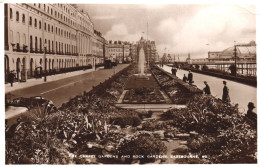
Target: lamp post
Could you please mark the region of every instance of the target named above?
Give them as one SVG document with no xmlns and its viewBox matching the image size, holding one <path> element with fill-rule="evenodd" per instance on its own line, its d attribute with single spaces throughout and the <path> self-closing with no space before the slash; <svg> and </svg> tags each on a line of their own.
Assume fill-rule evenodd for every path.
<svg viewBox="0 0 260 167">
<path fill-rule="evenodd" d="M 235 65 L 235 77 L 237 77 L 237 47 L 236 49 L 237 45 L 235 44 L 236 42 L 235 40 L 234 43 L 234 51 Z"/>
<path fill-rule="evenodd" d="M 47 45 L 48 44 L 44 43 L 44 82 L 48 81 L 47 80 L 46 72 L 47 68 L 46 57 L 46 49 Z"/>
</svg>

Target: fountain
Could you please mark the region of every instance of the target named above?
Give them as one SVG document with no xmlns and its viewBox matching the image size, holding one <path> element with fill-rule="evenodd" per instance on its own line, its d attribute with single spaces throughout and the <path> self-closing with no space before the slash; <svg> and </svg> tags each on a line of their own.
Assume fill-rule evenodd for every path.
<svg viewBox="0 0 260 167">
<path fill-rule="evenodd" d="M 146 65 L 145 56 L 144 50 L 142 47 L 139 52 L 138 67 L 138 74 L 135 74 L 137 80 L 149 80 L 148 74 L 146 74 L 144 73 L 145 69 L 145 63 Z"/>
</svg>

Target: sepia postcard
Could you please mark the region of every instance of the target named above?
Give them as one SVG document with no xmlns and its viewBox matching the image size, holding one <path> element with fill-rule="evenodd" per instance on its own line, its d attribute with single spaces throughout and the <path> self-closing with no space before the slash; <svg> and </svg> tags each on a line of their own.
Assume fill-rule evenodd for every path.
<svg viewBox="0 0 260 167">
<path fill-rule="evenodd" d="M 1 6 L 3 10 L 3 29 L 4 79 L 5 116 L 4 165 L 27 164 L 33 165 L 40 164 L 50 165 L 133 164 L 224 164 L 257 165 L 257 56 L 256 52 L 258 43 L 256 35 L 258 11 L 255 0 L 242 3 L 186 3 L 162 1 L 150 3 L 145 1 L 136 3 L 102 2 L 35 2 L 2 1 Z"/>
</svg>

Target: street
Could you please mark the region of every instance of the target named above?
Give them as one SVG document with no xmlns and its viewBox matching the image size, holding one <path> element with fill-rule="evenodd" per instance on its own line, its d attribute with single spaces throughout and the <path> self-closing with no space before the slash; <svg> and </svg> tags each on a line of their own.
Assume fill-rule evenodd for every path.
<svg viewBox="0 0 260 167">
<path fill-rule="evenodd" d="M 54 105 L 58 107 L 62 105 L 62 103 L 66 102 L 71 98 L 75 97 L 77 95 L 81 94 L 85 91 L 89 91 L 93 88 L 91 87 L 98 85 L 99 83 L 104 81 L 114 74 L 114 72 L 118 72 L 128 66 L 128 64 L 121 64 L 111 69 L 102 69 L 88 73 L 63 79 L 34 86 L 18 90 L 11 92 L 11 94 L 15 96 L 12 98 L 20 97 L 24 97 L 41 96 L 45 98 L 53 101 Z"/>
</svg>

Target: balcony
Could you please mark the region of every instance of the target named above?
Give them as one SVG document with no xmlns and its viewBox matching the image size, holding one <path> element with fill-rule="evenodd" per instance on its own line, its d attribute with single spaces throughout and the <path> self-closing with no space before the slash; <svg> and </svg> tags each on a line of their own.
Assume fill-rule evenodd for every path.
<svg viewBox="0 0 260 167">
<path fill-rule="evenodd" d="M 17 52 L 21 52 L 22 50 L 20 48 L 20 44 L 18 42 L 16 45 L 16 50 Z"/>
<path fill-rule="evenodd" d="M 27 45 L 23 45 L 23 52 L 26 53 L 28 52 L 28 46 Z"/>
</svg>

